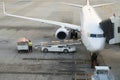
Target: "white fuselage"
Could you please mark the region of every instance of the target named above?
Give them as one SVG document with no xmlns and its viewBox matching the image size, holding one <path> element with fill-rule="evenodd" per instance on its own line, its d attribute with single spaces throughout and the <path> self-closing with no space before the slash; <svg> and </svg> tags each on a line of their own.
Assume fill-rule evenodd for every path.
<svg viewBox="0 0 120 80">
<path fill-rule="evenodd" d="M 95 11 L 92 6 L 88 5 L 87 5 L 82 8 L 81 21 L 81 35 L 82 41 L 85 46 L 87 49 L 88 50 L 92 52 L 94 52 L 102 50 L 104 47 L 105 42 L 105 38 L 103 37 L 103 33 L 104 33 L 100 27 L 99 22 L 100 24 L 101 20 Z"/>
</svg>

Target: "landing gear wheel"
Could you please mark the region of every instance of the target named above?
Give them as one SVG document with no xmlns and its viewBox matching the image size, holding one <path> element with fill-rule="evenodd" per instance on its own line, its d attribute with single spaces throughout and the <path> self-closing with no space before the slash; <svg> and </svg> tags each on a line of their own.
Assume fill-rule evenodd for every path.
<svg viewBox="0 0 120 80">
<path fill-rule="evenodd" d="M 78 39 L 78 33 L 76 31 L 75 35 L 75 39 Z"/>
<path fill-rule="evenodd" d="M 45 48 L 43 51 L 45 53 L 49 52 L 47 51 L 49 50 Z"/>
</svg>

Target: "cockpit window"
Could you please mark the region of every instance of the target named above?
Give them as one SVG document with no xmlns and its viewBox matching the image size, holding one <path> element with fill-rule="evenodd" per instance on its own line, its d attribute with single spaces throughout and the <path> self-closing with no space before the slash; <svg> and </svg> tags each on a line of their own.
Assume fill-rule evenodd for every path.
<svg viewBox="0 0 120 80">
<path fill-rule="evenodd" d="M 103 37 L 103 34 L 90 34 L 90 37 L 100 38 Z"/>
<path fill-rule="evenodd" d="M 104 70 L 99 70 L 98 69 L 97 74 L 108 74 L 108 71 Z"/>
<path fill-rule="evenodd" d="M 90 34 L 90 37 L 96 37 L 96 34 Z"/>
</svg>

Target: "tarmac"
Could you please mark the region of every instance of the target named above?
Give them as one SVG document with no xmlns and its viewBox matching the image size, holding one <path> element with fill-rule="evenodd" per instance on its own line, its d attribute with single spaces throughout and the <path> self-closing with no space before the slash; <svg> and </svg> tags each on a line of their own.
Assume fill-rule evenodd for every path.
<svg viewBox="0 0 120 80">
<path fill-rule="evenodd" d="M 75 66 L 72 66 L 68 65 L 68 60 L 60 60 L 63 59 L 71 59 L 70 62 L 72 62 L 72 58 L 74 60 L 73 58 L 79 59 L 84 62 L 86 60 L 87 60 L 87 64 L 85 63 L 81 65 L 81 62 L 79 61 L 80 64 L 77 64 L 77 70 L 81 70 L 85 73 L 83 74 L 89 74 L 88 78 L 86 79 L 90 79 L 90 77 L 93 73 L 93 69 L 90 69 L 90 55 L 83 45 L 81 45 L 77 46 L 77 51 L 74 55 L 74 53 L 69 54 L 49 53 L 45 54 L 40 51 L 41 50 L 36 50 L 34 49 L 33 53 L 25 53 L 21 54 L 17 53 L 17 42 L 18 38 L 22 37 L 26 37 L 30 39 L 33 43 L 33 46 L 40 44 L 40 42 L 49 42 L 55 40 L 54 33 L 59 27 L 59 26 L 41 23 L 29 20 L 19 19 L 20 18 L 9 17 L 4 15 L 2 9 L 2 0 L 0 2 L 0 80 L 58 80 L 56 79 L 63 80 L 72 80 L 75 76 L 73 75 Z M 65 5 L 58 3 L 59 2 L 68 2 L 68 0 L 17 0 L 5 0 L 6 8 L 7 12 L 14 14 L 32 17 L 58 21 L 71 23 L 73 24 L 80 25 L 80 9 L 78 8 Z M 118 45 L 110 45 L 106 44 L 105 48 L 100 52 L 100 62 L 103 66 L 103 62 L 106 65 L 111 66 L 113 75 L 114 75 L 116 80 L 120 80 L 120 75 L 119 77 L 120 71 L 120 46 Z M 108 18 L 114 14 L 112 13 L 116 13 L 117 16 L 119 16 L 120 10 L 120 1 L 118 0 L 99 0 L 101 1 L 95 0 L 91 0 L 91 4 L 96 4 L 113 2 L 117 1 L 118 2 L 109 6 L 108 6 L 96 8 L 96 10 L 102 19 L 104 19 Z M 70 3 L 82 4 L 85 5 L 85 1 L 81 0 L 69 0 L 69 4 Z M 43 59 L 61 59 L 57 61 L 55 60 L 41 60 Z M 62 71 L 61 75 L 56 72 L 60 72 Z M 61 62 L 65 62 L 66 64 L 61 64 Z M 82 76 L 83 78 L 81 79 L 87 78 L 84 76 Z M 68 73 L 66 76 L 66 69 Z M 71 68 L 73 69 L 71 72 Z M 78 74 L 82 74 L 84 73 L 80 73 Z M 77 76 L 81 77 L 81 75 Z M 88 70 L 88 72 L 85 71 Z M 83 67 L 82 69 L 80 68 Z"/>
</svg>

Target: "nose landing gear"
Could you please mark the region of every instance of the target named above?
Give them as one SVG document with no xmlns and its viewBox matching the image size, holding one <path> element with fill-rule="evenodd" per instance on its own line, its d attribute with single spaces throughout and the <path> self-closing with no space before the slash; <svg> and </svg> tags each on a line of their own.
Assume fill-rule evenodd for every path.
<svg viewBox="0 0 120 80">
<path fill-rule="evenodd" d="M 96 68 L 94 67 L 99 65 L 97 60 L 98 54 L 97 52 L 93 52 L 95 53 L 91 53 L 91 68 Z"/>
</svg>

